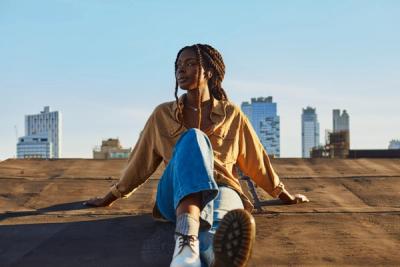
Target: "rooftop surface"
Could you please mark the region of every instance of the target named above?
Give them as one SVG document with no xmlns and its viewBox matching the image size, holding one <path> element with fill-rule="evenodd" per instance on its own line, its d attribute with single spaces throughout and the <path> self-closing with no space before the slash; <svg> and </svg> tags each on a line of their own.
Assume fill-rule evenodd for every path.
<svg viewBox="0 0 400 267">
<path fill-rule="evenodd" d="M 62 159 L 58 160 L 9 160 L 0 162 L 0 266 L 168 266 L 173 250 L 173 225 L 153 221 L 150 214 L 155 198 L 156 188 L 162 169 L 157 170 L 151 178 L 128 199 L 119 200 L 110 208 L 89 208 L 82 205 L 83 201 L 91 197 L 104 195 L 116 180 L 126 164 L 125 160 Z M 290 192 L 306 194 L 310 199 L 310 203 L 290 206 L 282 205 L 279 201 L 273 200 L 261 190 L 257 189 L 261 199 L 268 200 L 263 212 L 253 213 L 258 227 L 251 266 L 400 266 L 400 256 L 398 252 L 400 245 L 400 159 L 273 159 L 272 164 Z"/>
</svg>

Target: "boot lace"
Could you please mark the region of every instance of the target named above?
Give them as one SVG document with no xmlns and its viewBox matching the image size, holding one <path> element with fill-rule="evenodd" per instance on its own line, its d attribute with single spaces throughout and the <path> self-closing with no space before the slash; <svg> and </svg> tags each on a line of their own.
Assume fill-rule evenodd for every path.
<svg viewBox="0 0 400 267">
<path fill-rule="evenodd" d="M 194 243 L 196 239 L 196 237 L 195 236 L 187 235 L 180 235 L 178 236 L 179 242 L 178 248 L 180 249 L 179 252 L 180 253 L 186 245 L 195 253 L 194 247 Z"/>
</svg>

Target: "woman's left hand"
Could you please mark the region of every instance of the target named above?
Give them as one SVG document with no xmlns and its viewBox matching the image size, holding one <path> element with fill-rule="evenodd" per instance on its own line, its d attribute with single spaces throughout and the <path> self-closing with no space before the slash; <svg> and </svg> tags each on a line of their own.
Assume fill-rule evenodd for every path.
<svg viewBox="0 0 400 267">
<path fill-rule="evenodd" d="M 284 190 L 280 193 L 279 197 L 283 202 L 285 204 L 296 204 L 309 202 L 309 200 L 305 195 L 299 194 L 291 195 L 286 189 L 282 189 Z"/>
<path fill-rule="evenodd" d="M 300 194 L 296 194 L 294 195 L 293 204 L 297 204 L 309 202 L 311 201 L 304 195 Z"/>
</svg>

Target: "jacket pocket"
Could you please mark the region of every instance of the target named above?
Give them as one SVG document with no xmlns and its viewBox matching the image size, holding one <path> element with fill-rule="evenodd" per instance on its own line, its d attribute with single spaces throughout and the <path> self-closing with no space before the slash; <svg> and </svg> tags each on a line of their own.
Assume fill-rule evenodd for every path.
<svg viewBox="0 0 400 267">
<path fill-rule="evenodd" d="M 236 162 L 236 157 L 234 151 L 236 150 L 234 149 L 235 143 L 235 136 L 225 129 L 223 129 L 219 128 L 211 134 L 210 139 L 213 149 L 214 153 L 214 157 L 215 157 L 221 162 L 224 164 L 227 164 Z"/>
</svg>

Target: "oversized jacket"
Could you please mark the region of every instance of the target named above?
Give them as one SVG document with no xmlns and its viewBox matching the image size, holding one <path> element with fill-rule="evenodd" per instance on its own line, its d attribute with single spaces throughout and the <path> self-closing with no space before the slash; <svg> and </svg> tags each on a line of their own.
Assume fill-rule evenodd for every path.
<svg viewBox="0 0 400 267">
<path fill-rule="evenodd" d="M 251 177 L 254 182 L 272 196 L 276 197 L 282 192 L 284 185 L 272 167 L 268 156 L 248 119 L 237 106 L 226 100 L 213 99 L 210 118 L 213 123 L 212 127 L 205 132 L 211 141 L 214 154 L 214 177 L 218 185 L 226 185 L 238 192 L 246 209 L 251 211 L 253 207 L 252 203 L 243 192 L 239 180 L 239 170 L 245 175 Z M 127 165 L 119 181 L 110 189 L 115 197 L 127 197 L 131 194 L 152 175 L 162 162 L 167 165 L 171 158 L 175 144 L 183 132 L 188 130 L 184 127 L 180 129 L 180 123 L 178 119 L 177 105 L 175 101 L 164 103 L 156 107 L 146 123 L 134 148 L 130 155 Z M 183 105 L 183 96 L 178 100 L 178 105 Z"/>
</svg>

